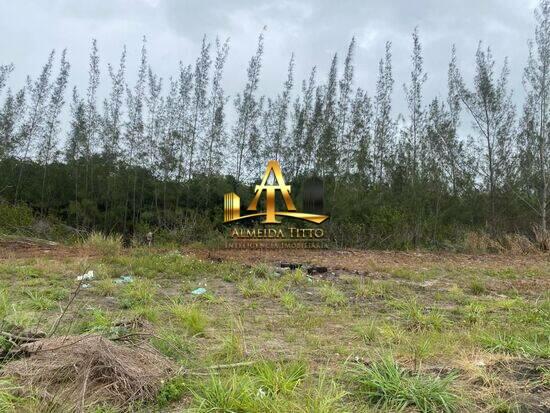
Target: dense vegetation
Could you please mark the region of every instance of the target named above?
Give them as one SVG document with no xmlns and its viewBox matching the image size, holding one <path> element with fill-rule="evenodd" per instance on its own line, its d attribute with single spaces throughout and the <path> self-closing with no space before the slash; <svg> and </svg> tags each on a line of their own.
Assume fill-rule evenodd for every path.
<svg viewBox="0 0 550 413">
<path fill-rule="evenodd" d="M 536 12 L 536 28 L 523 78 L 527 95 L 522 108 L 514 106 L 508 82 L 509 69 L 506 58 L 499 67 L 489 47 L 479 43 L 473 80 L 462 78 L 454 45 L 448 70 L 447 97 L 425 102 L 422 89 L 428 78 L 423 66 L 422 49 L 418 29 L 413 30 L 410 79 L 403 87 L 408 113 L 396 115 L 392 110 L 394 87 L 390 41 L 379 65 L 376 89 L 372 94 L 354 84 L 355 39 L 351 41 L 341 69 L 337 54 L 331 61 L 327 80 L 319 80 L 315 66 L 299 88 L 295 87 L 294 56 L 289 59 L 288 76 L 276 97 L 258 96 L 265 37 L 260 33 L 256 53 L 249 61 L 245 88 L 232 99 L 232 110 L 222 85 L 224 65 L 229 52 L 229 42 L 203 40 L 201 51 L 194 65 L 180 64 L 179 72 L 165 83 L 149 66 L 144 38 L 135 86 L 126 84 L 126 49 L 116 65 L 106 65 L 110 91 L 102 102 L 97 93 L 102 73 L 97 43 L 93 41 L 90 57 L 88 86 L 84 92 L 74 87 L 71 99 L 66 98 L 70 66 L 63 51 L 56 74 L 54 50 L 36 79 L 30 78 L 20 91 L 6 87 L 13 65 L 0 66 L 0 201 L 6 214 L 26 216 L 24 204 L 31 208 L 33 216 L 61 222 L 73 228 L 135 234 L 152 230 L 182 238 L 203 237 L 221 228 L 223 193 L 234 189 L 246 200 L 269 159 L 279 160 L 298 200 L 305 180 L 316 175 L 324 180 L 325 208 L 332 218 L 327 225 L 332 238 L 348 244 L 387 247 L 438 246 L 461 239 L 465 232 L 474 230 L 498 237 L 508 233 L 520 233 L 548 246 L 547 218 L 550 177 L 550 83 L 550 1 L 542 0 Z M 70 100 L 70 125 L 62 124 L 65 101 Z"/>
</svg>

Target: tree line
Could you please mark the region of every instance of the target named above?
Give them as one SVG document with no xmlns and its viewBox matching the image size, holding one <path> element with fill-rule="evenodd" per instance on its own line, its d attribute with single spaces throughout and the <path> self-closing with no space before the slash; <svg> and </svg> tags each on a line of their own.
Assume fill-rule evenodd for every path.
<svg viewBox="0 0 550 413">
<path fill-rule="evenodd" d="M 548 214 L 550 174 L 550 0 L 542 0 L 536 10 L 534 38 L 527 43 L 529 53 L 522 77 L 527 97 L 520 108 L 512 101 L 507 58 L 499 63 L 488 46 L 479 42 L 473 79 L 465 79 L 460 71 L 456 46 L 451 46 L 446 97 L 425 100 L 426 73 L 419 30 L 414 28 L 411 38 L 410 76 L 398 94 L 393 75 L 391 42 L 387 42 L 377 68 L 376 88 L 372 92 L 357 86 L 354 77 L 356 40 L 352 39 L 342 60 L 336 53 L 331 59 L 327 78 L 321 79 L 315 66 L 302 82 L 295 81 L 294 55 L 290 56 L 286 78 L 276 96 L 259 95 L 265 32 L 258 35 L 256 52 L 248 61 L 246 86 L 232 98 L 224 92 L 224 70 L 230 47 L 229 41 L 202 39 L 199 55 L 193 65 L 180 62 L 178 72 L 166 80 L 156 74 L 150 64 L 144 37 L 135 84 L 128 84 L 126 48 L 122 50 L 119 63 L 105 65 L 110 92 L 102 99 L 98 93 L 102 70 L 97 41 L 92 41 L 87 89 L 67 91 L 70 68 L 65 52 L 52 51 L 37 78 L 28 77 L 20 91 L 6 87 L 14 65 L 0 65 L 0 200 L 9 205 L 29 205 L 37 216 L 52 217 L 73 227 L 130 233 L 159 228 L 173 232 L 200 221 L 203 228 L 221 229 L 223 192 L 236 191 L 246 200 L 255 181 L 260 178 L 269 159 L 279 160 L 298 197 L 311 176 L 324 181 L 325 210 L 331 214 L 330 234 L 355 245 L 402 246 L 433 245 L 456 239 L 469 229 L 497 235 L 516 231 L 541 241 L 548 240 Z M 406 100 L 406 112 L 398 115 L 392 108 L 395 95 Z M 70 123 L 64 125 L 62 112 L 66 105 L 70 110 Z M 234 116 L 226 116 L 232 104 Z"/>
</svg>

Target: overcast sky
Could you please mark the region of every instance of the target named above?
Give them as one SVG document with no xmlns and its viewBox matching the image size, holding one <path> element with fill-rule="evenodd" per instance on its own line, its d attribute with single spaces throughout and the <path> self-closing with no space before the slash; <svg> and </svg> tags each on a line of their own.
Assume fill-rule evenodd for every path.
<svg viewBox="0 0 550 413">
<path fill-rule="evenodd" d="M 293 0 L 209 0 L 0 0 L 0 64 L 13 63 L 16 69 L 8 84 L 14 89 L 22 86 L 26 75 L 36 76 L 47 57 L 49 50 L 67 48 L 71 65 L 71 86 L 86 87 L 89 49 L 92 37 L 98 40 L 102 69 L 102 79 L 106 79 L 106 62 L 117 64 L 123 44 L 128 46 L 128 80 L 134 79 L 142 35 L 147 36 L 150 62 L 155 71 L 165 78 L 176 73 L 179 61 L 189 64 L 195 61 L 203 34 L 213 41 L 216 35 L 232 38 L 224 81 L 226 92 L 232 96 L 243 87 L 246 77 L 246 64 L 256 48 L 257 34 L 266 26 L 264 63 L 261 76 L 260 92 L 272 95 L 278 92 L 285 78 L 288 60 L 293 51 L 296 56 L 296 79 L 301 82 L 313 65 L 317 66 L 321 77 L 325 80 L 332 53 L 338 52 L 342 62 L 348 43 L 353 36 L 357 38 L 355 86 L 366 88 L 372 96 L 375 85 L 378 61 L 382 55 L 385 41 L 393 42 L 393 63 L 396 82 L 394 96 L 396 111 L 404 111 L 402 85 L 408 79 L 411 44 L 410 35 L 415 26 L 419 27 L 428 78 L 425 91 L 425 100 L 446 94 L 446 77 L 451 45 L 456 43 L 460 67 L 467 81 L 471 81 L 473 59 L 479 40 L 491 46 L 500 65 L 504 56 L 510 57 L 511 83 L 516 93 L 515 101 L 521 103 L 523 94 L 521 78 L 527 55 L 527 40 L 533 37 L 534 25 L 533 13 L 537 0 Z"/>
</svg>

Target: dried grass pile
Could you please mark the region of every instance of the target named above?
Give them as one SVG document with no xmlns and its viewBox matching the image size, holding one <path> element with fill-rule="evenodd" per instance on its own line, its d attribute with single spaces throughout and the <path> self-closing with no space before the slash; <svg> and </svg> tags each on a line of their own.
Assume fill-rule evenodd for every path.
<svg viewBox="0 0 550 413">
<path fill-rule="evenodd" d="M 138 345 L 119 344 L 97 335 L 87 336 L 66 336 L 39 340 L 22 346 L 22 350 L 26 357 L 10 362 L 3 367 L 3 374 L 14 377 L 23 386 L 29 386 L 46 401 L 55 395 L 55 400 L 49 400 L 57 403 L 61 402 L 74 411 L 84 411 L 90 406 L 102 402 L 107 402 L 113 406 L 124 408 L 135 402 L 154 400 L 164 379 L 168 378 L 172 370 L 171 362 L 145 343 Z"/>
</svg>

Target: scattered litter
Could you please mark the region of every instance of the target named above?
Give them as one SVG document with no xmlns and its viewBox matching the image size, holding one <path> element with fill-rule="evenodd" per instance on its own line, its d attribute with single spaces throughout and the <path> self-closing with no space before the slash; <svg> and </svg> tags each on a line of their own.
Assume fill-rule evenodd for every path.
<svg viewBox="0 0 550 413">
<path fill-rule="evenodd" d="M 280 265 L 281 268 L 287 268 L 291 270 L 297 269 L 302 267 L 302 264 L 297 263 L 293 263 L 281 262 Z"/>
<path fill-rule="evenodd" d="M 79 281 L 86 281 L 93 280 L 94 278 L 94 274 L 93 270 L 91 270 L 86 273 L 82 275 L 76 277 L 76 280 Z"/>
<path fill-rule="evenodd" d="M 85 288 L 83 289 L 88 288 L 90 287 L 90 284 L 85 283 L 87 284 L 83 284 L 82 283 L 81 288 Z"/>
<path fill-rule="evenodd" d="M 133 283 L 134 279 L 131 275 L 124 275 L 114 280 L 114 283 L 119 284 Z"/>
<path fill-rule="evenodd" d="M 199 287 L 191 292 L 191 294 L 196 295 L 201 295 L 206 293 L 208 291 L 205 288 L 201 287 Z"/>
<path fill-rule="evenodd" d="M 328 268 L 324 266 L 317 266 L 311 265 L 313 266 L 309 266 L 307 269 L 308 274 L 312 274 L 317 273 L 321 274 L 322 273 L 326 273 L 328 270 Z"/>
</svg>

